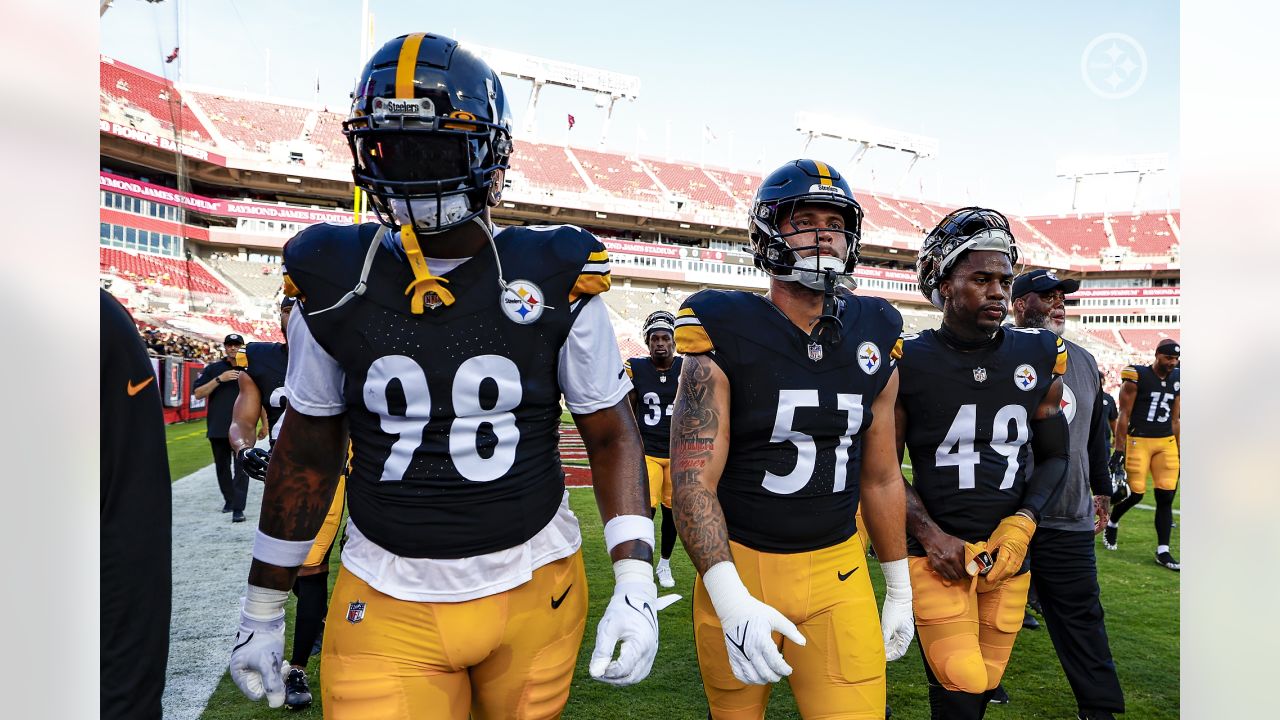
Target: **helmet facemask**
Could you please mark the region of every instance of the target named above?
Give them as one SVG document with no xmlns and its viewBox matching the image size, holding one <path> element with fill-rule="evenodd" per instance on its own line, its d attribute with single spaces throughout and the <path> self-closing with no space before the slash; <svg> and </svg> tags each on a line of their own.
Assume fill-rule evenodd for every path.
<svg viewBox="0 0 1280 720">
<path fill-rule="evenodd" d="M 944 306 L 939 287 L 966 252 L 973 251 L 993 251 L 1008 255 L 1011 265 L 1016 266 L 1019 255 L 1016 243 L 1005 217 L 996 211 L 979 208 L 963 208 L 950 214 L 926 237 L 917 260 L 918 286 L 924 296 L 940 311 Z"/>
<path fill-rule="evenodd" d="M 855 203 L 830 203 L 830 196 L 803 196 L 774 203 L 759 203 L 751 220 L 755 227 L 756 263 L 762 270 L 778 280 L 796 282 L 810 289 L 822 292 L 832 292 L 837 284 L 852 289 L 856 287 L 852 273 L 857 261 L 860 240 L 861 210 Z M 845 219 L 845 227 L 840 229 L 822 228 L 803 229 L 783 232 L 780 226 L 790 219 L 801 204 L 820 204 L 834 206 L 840 210 Z M 841 258 L 824 251 L 819 240 L 819 233 L 842 234 L 846 241 L 846 258 Z M 814 237 L 811 245 L 791 246 L 789 238 L 810 234 Z M 812 255 L 801 257 L 801 252 L 814 251 Z"/>
</svg>

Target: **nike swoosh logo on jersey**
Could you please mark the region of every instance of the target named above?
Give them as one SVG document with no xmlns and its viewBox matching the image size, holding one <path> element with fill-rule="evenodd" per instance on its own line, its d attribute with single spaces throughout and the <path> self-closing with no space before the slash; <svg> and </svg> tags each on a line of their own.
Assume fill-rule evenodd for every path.
<svg viewBox="0 0 1280 720">
<path fill-rule="evenodd" d="M 127 392 L 129 396 L 135 396 L 143 389 L 149 385 L 156 378 L 152 376 L 141 382 L 136 384 L 132 381 L 127 382 Z"/>
<path fill-rule="evenodd" d="M 572 587 L 572 582 L 557 600 L 556 598 L 551 599 L 551 606 L 553 610 L 557 609 L 562 604 L 568 593 Z"/>
<path fill-rule="evenodd" d="M 841 582 L 846 580 L 856 572 L 858 568 L 856 567 L 846 573 L 837 572 L 838 578 Z"/>
</svg>

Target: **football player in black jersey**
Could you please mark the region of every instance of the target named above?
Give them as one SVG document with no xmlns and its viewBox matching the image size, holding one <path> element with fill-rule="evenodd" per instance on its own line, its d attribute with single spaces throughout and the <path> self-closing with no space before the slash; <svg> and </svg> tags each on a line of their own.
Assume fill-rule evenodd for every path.
<svg viewBox="0 0 1280 720">
<path fill-rule="evenodd" d="M 288 361 L 288 342 L 255 342 L 247 344 L 238 354 L 236 365 L 241 371 L 238 381 L 239 391 L 233 411 L 230 440 L 235 453 L 236 472 L 260 480 L 265 479 L 270 457 L 269 451 L 255 447 L 256 435 L 253 428 L 260 418 L 268 430 L 269 445 L 274 447 L 287 401 L 284 386 Z M 285 673 L 286 707 L 301 710 L 313 702 L 306 671 L 307 662 L 322 629 L 328 605 L 328 583 L 329 555 L 338 532 L 345 503 L 344 481 L 340 478 L 322 528 L 301 567 L 292 589 L 298 598 L 289 671 Z M 281 332 L 287 332 L 288 319 L 297 299 L 285 296 L 279 304 Z"/>
<path fill-rule="evenodd" d="M 787 675 L 802 717 L 883 719 L 885 712 L 886 661 L 901 657 L 913 636 L 905 543 L 903 491 L 894 451 L 893 406 L 898 384 L 896 360 L 902 317 L 886 300 L 854 294 L 847 288 L 857 257 L 862 211 L 845 179 L 826 163 L 805 159 L 788 163 L 765 177 L 757 192 L 748 223 L 757 265 L 771 277 L 767 295 L 706 289 L 688 298 L 676 316 L 676 345 L 684 360 L 670 434 L 676 523 L 699 577 L 695 587 L 694 625 L 699 663 L 712 718 L 763 718 L 772 684 Z M 855 521 L 859 504 L 888 585 L 880 619 Z"/>
<path fill-rule="evenodd" d="M 1169 547 L 1172 528 L 1173 503 L 1180 474 L 1179 444 L 1180 438 L 1180 343 L 1166 338 L 1157 345 L 1154 362 L 1148 366 L 1128 366 L 1123 369 L 1112 466 L 1124 469 L 1130 494 L 1115 506 L 1111 519 L 1104 532 L 1104 546 L 1109 550 L 1117 549 L 1119 521 L 1130 509 L 1141 501 L 1145 492 L 1148 472 L 1154 480 L 1156 501 L 1155 525 L 1157 534 L 1156 562 L 1171 570 L 1180 571 L 1180 564 L 1172 555 Z"/>
<path fill-rule="evenodd" d="M 662 520 L 661 555 L 655 570 L 660 585 L 666 589 L 676 585 L 669 565 L 677 536 L 671 508 L 672 498 L 669 452 L 670 421 L 682 360 L 675 354 L 674 316 L 668 311 L 656 311 L 647 317 L 642 328 L 643 337 L 650 352 L 649 357 L 635 357 L 626 361 L 625 366 L 633 385 L 629 400 L 637 419 L 643 441 L 651 507 L 661 508 Z"/>
<path fill-rule="evenodd" d="M 915 481 L 907 489 L 908 551 L 917 627 L 924 656 L 933 719 L 964 720 L 983 717 L 990 694 L 998 686 L 1023 621 L 1030 580 L 1024 557 L 1044 507 L 1059 493 L 1067 472 L 1068 425 L 1059 408 L 1067 357 L 1063 342 L 1049 330 L 1001 327 L 1009 308 L 1016 245 L 1006 219 L 997 211 L 971 207 L 953 211 L 925 238 L 917 264 L 921 293 L 944 313 L 941 328 L 905 337 L 900 365 L 901 382 L 896 409 L 898 449 L 909 448 Z M 1029 451 L 1034 457 L 1034 471 L 1026 472 Z"/>
<path fill-rule="evenodd" d="M 286 292 L 299 299 L 289 322 L 288 405 L 270 464 L 246 596 L 230 664 L 231 676 L 243 693 L 278 708 L 285 698 L 281 674 L 285 596 L 314 542 L 343 467 L 348 430 L 353 444 L 347 488 L 350 516 L 321 657 L 325 718 L 552 718 L 563 711 L 586 622 L 587 589 L 577 520 L 570 509 L 557 450 L 562 394 L 586 443 L 616 583 L 598 628 L 589 674 L 606 683 L 629 686 L 647 676 L 657 650 L 659 601 L 652 573 L 653 522 L 648 513 L 640 435 L 625 397 L 630 389 L 603 299 L 610 282 L 607 252 L 594 235 L 573 226 L 493 229 L 488 210 L 500 201 L 511 144 L 509 111 L 498 75 L 478 57 L 444 36 L 416 33 L 395 38 L 374 53 L 360 75 L 344 130 L 353 153 L 355 183 L 366 192 L 382 223 L 310 226 L 285 245 Z"/>
</svg>

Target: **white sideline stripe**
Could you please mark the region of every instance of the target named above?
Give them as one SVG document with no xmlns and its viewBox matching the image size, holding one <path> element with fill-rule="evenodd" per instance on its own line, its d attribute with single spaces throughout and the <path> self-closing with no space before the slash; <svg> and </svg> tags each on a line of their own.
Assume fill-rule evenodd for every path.
<svg viewBox="0 0 1280 720">
<path fill-rule="evenodd" d="M 164 720 L 198 720 L 226 669 L 239 614 L 239 600 L 245 589 L 264 483 L 250 479 L 245 523 L 231 523 L 231 513 L 221 514 L 222 501 L 212 463 L 172 484 L 172 556 L 173 580 L 170 643 L 166 682 L 162 700 Z"/>
<path fill-rule="evenodd" d="M 1149 510 L 1154 511 L 1157 507 L 1144 504 L 1138 504 L 1133 507 L 1137 509 Z M 1181 510 L 1177 509 L 1172 510 L 1172 514 L 1176 515 L 1180 515 L 1180 511 Z"/>
</svg>

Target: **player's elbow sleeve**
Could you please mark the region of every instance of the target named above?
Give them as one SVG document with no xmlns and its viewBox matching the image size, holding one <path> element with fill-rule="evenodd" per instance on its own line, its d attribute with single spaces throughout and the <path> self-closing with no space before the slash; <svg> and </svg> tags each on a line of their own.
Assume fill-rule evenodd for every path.
<svg viewBox="0 0 1280 720">
<path fill-rule="evenodd" d="M 1052 458 L 1069 459 L 1069 427 L 1065 415 L 1058 413 L 1047 418 L 1034 420 L 1029 424 L 1032 432 L 1031 445 L 1036 463 L 1039 464 Z"/>
</svg>

